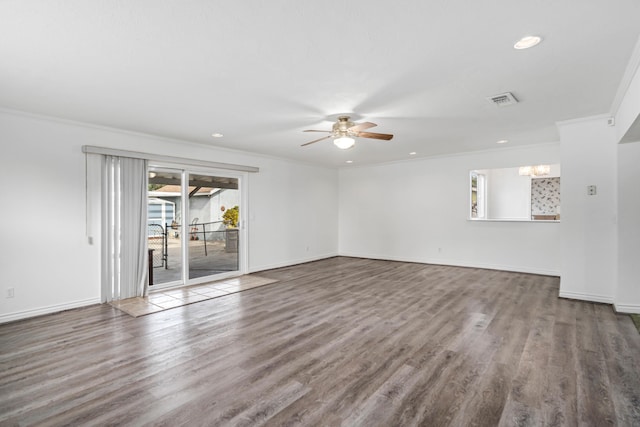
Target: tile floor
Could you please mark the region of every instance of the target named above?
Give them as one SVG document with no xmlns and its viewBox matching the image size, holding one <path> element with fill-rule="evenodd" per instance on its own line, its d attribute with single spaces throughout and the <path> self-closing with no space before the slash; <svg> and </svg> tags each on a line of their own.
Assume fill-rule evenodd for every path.
<svg viewBox="0 0 640 427">
<path fill-rule="evenodd" d="M 251 275 L 246 275 L 234 278 L 176 289 L 154 292 L 145 297 L 137 297 L 111 302 L 112 306 L 134 317 L 137 317 L 197 302 L 227 295 L 266 285 L 277 282 L 277 280 Z"/>
</svg>

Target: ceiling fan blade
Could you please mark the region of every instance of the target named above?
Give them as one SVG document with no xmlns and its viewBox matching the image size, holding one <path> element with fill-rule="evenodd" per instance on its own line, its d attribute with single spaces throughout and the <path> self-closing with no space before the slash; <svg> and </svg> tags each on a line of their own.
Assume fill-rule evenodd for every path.
<svg viewBox="0 0 640 427">
<path fill-rule="evenodd" d="M 303 130 L 303 132 L 318 132 L 331 133 L 331 131 L 321 130 Z"/>
<path fill-rule="evenodd" d="M 371 128 L 377 126 L 376 124 L 369 122 L 365 122 L 361 123 L 358 123 L 347 129 L 350 131 L 358 132 L 359 131 Z"/>
<path fill-rule="evenodd" d="M 394 136 L 391 134 L 373 133 L 369 132 L 358 132 L 356 136 L 358 137 L 385 140 L 391 140 Z"/>
<path fill-rule="evenodd" d="M 323 137 L 306 143 L 301 145 L 302 146 L 306 146 L 332 137 L 332 135 L 328 135 L 328 136 Z"/>
</svg>

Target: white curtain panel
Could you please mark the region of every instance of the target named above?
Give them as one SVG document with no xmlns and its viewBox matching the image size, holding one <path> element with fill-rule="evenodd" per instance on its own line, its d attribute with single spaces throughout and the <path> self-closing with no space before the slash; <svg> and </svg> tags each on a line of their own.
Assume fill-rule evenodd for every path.
<svg viewBox="0 0 640 427">
<path fill-rule="evenodd" d="M 146 160 L 104 155 L 102 187 L 102 301 L 106 302 L 146 295 L 148 291 L 147 217 L 147 189 L 148 185 Z"/>
</svg>

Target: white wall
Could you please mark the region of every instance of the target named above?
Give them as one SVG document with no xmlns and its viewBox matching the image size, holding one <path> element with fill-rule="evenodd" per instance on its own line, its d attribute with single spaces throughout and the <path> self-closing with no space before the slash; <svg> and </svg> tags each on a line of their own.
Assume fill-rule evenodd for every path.
<svg viewBox="0 0 640 427">
<path fill-rule="evenodd" d="M 249 261 L 251 271 L 257 271 L 302 262 L 313 259 L 337 255 L 338 223 L 337 201 L 338 193 L 337 170 L 318 168 L 277 160 L 264 161 L 259 162 L 260 174 L 250 174 L 250 207 L 251 211 L 249 219 L 251 224 Z"/>
<path fill-rule="evenodd" d="M 560 223 L 469 221 L 469 171 L 475 169 L 503 168 L 527 164 L 559 163 L 560 153 L 558 144 L 546 144 L 540 146 L 517 149 L 511 148 L 481 153 L 472 153 L 456 156 L 413 160 L 391 164 L 341 169 L 339 173 L 339 194 L 340 204 L 339 227 L 339 251 L 341 255 L 490 268 L 560 275 Z"/>
<path fill-rule="evenodd" d="M 622 312 L 640 313 L 640 169 L 638 165 L 640 158 L 640 142 L 618 145 L 618 283 L 615 296 L 615 309 Z"/>
<path fill-rule="evenodd" d="M 640 171 L 637 164 L 640 159 L 640 96 L 640 37 L 625 74 L 631 76 L 628 87 L 624 88 L 625 78 L 621 86 L 621 90 L 625 90 L 619 107 L 615 113 L 616 132 L 617 140 L 626 142 L 617 146 L 618 164 L 617 176 L 618 182 L 618 210 L 619 214 L 618 223 L 618 280 L 614 303 L 617 311 L 636 313 L 640 313 Z"/>
<path fill-rule="evenodd" d="M 89 245 L 86 232 L 85 171 L 85 155 L 80 151 L 83 144 L 260 167 L 260 173 L 249 175 L 249 270 L 254 271 L 336 255 L 338 222 L 337 218 L 338 182 L 336 170 L 298 164 L 292 162 L 234 151 L 211 148 L 200 144 L 180 143 L 154 137 L 3 112 L 0 116 L 0 132 L 3 150 L 0 160 L 0 170 L 4 203 L 0 211 L 0 234 L 2 238 L 0 249 L 0 322 L 99 302 L 100 255 L 98 245 Z M 14 288 L 15 298 L 5 298 L 7 288 Z M 91 233 L 96 233 L 94 220 Z"/>
<path fill-rule="evenodd" d="M 625 142 L 617 146 L 617 199 L 618 207 L 617 248 L 617 281 L 614 298 L 615 309 L 622 312 L 640 313 L 640 171 L 638 165 L 640 155 L 640 37 L 637 42 L 619 89 L 616 99 L 622 99 L 617 109 L 614 104 L 616 142 Z"/>
<path fill-rule="evenodd" d="M 603 116 L 558 123 L 561 139 L 561 156 L 562 176 L 561 180 L 562 230 L 561 252 L 563 261 L 560 291 L 560 296 L 600 302 L 613 303 L 617 278 L 617 202 L 616 198 L 617 188 L 616 168 L 617 158 L 617 142 L 615 128 L 607 124 L 608 117 Z M 597 195 L 593 196 L 586 195 L 588 185 L 597 185 Z"/>
</svg>

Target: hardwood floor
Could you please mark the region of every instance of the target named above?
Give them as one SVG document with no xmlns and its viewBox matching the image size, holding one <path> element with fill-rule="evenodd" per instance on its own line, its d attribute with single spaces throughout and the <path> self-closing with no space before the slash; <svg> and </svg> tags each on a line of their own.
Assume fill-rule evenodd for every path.
<svg viewBox="0 0 640 427">
<path fill-rule="evenodd" d="M 260 273 L 278 283 L 134 319 L 106 304 L 0 325 L 0 425 L 326 425 L 371 426 L 416 425 L 435 426 L 603 425 L 640 426 L 640 337 L 628 316 L 615 314 L 610 306 L 558 299 L 559 278 L 477 269 L 346 258 L 336 258 Z"/>
</svg>

